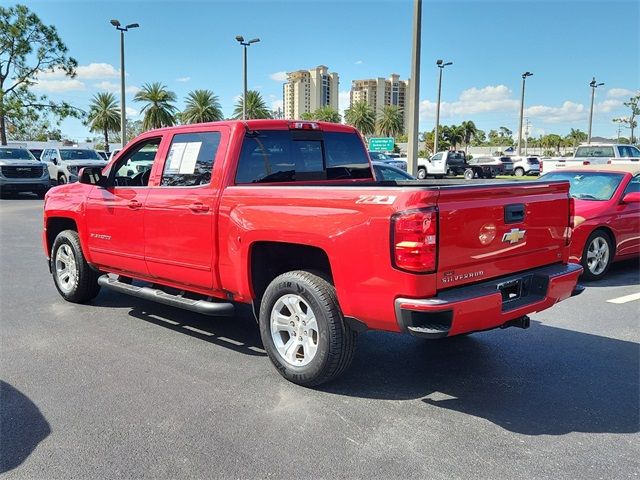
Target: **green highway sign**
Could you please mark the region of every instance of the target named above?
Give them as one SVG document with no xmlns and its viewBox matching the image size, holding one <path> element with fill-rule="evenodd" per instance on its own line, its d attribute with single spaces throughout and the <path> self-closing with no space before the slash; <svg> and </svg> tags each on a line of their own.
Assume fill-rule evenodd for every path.
<svg viewBox="0 0 640 480">
<path fill-rule="evenodd" d="M 368 142 L 368 147 L 369 151 L 382 152 L 389 152 L 393 150 L 394 146 L 394 139 L 391 137 L 381 137 L 379 138 L 370 138 Z"/>
</svg>

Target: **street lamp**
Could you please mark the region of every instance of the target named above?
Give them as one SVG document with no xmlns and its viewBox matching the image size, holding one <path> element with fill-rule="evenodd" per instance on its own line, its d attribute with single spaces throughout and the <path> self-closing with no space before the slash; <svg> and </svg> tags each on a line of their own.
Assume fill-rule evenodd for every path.
<svg viewBox="0 0 640 480">
<path fill-rule="evenodd" d="M 120 51 L 121 63 L 120 67 L 121 73 L 121 140 L 122 148 L 124 148 L 126 141 L 126 119 L 125 96 L 125 71 L 124 48 L 124 33 L 130 29 L 139 27 L 138 23 L 129 24 L 122 28 L 120 21 L 113 19 L 110 22 L 116 29 L 120 31 Z M 104 147 L 108 152 L 108 145 Z"/>
<path fill-rule="evenodd" d="M 602 83 L 597 83 L 597 82 L 594 76 L 589 85 L 592 89 L 591 100 L 590 115 L 589 119 L 588 138 L 588 144 L 592 143 L 591 142 L 592 130 L 592 124 L 594 104 L 595 90 L 597 87 L 605 85 Z"/>
<path fill-rule="evenodd" d="M 239 35 L 234 38 L 240 43 L 243 48 L 243 114 L 242 119 L 246 121 L 246 111 L 247 89 L 247 47 L 254 43 L 260 42 L 260 38 L 255 38 L 245 43 L 244 37 Z"/>
<path fill-rule="evenodd" d="M 453 62 L 447 62 L 445 63 L 442 59 L 438 59 L 436 64 L 439 69 L 439 78 L 437 99 L 436 120 L 434 142 L 434 154 L 438 152 L 439 123 L 441 97 L 442 76 L 444 68 L 453 64 Z"/>
<path fill-rule="evenodd" d="M 523 125 L 523 116 L 524 106 L 525 84 L 526 78 L 534 74 L 528 71 L 522 74 L 522 85 L 521 100 L 520 113 L 519 130 L 519 134 L 517 154 L 519 156 L 521 155 L 522 145 L 522 139 L 523 131 L 522 133 Z"/>
</svg>

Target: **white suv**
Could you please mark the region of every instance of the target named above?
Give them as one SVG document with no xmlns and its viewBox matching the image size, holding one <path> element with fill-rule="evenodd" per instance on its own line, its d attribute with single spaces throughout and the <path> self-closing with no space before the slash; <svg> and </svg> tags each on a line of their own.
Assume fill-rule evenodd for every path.
<svg viewBox="0 0 640 480">
<path fill-rule="evenodd" d="M 513 173 L 515 176 L 532 175 L 540 175 L 540 162 L 538 157 L 532 156 L 513 156 L 511 158 L 513 162 Z"/>
<path fill-rule="evenodd" d="M 47 165 L 50 178 L 54 183 L 61 184 L 76 182 L 78 179 L 78 173 L 81 168 L 86 167 L 103 167 L 108 163 L 99 154 L 96 150 L 83 148 L 71 147 L 62 147 L 45 149 L 42 154 L 40 160 Z"/>
</svg>

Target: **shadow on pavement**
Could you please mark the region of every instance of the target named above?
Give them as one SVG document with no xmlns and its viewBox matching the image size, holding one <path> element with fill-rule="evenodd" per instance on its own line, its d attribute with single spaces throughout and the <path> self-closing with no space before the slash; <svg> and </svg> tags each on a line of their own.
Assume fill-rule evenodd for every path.
<svg viewBox="0 0 640 480">
<path fill-rule="evenodd" d="M 640 285 L 640 262 L 637 258 L 614 263 L 613 263 L 606 275 L 601 281 L 588 281 L 581 279 L 579 283 L 587 287 L 610 287 L 621 286 Z"/>
<path fill-rule="evenodd" d="M 529 331 L 500 331 L 430 342 L 394 334 L 372 333 L 362 336 L 356 360 L 343 377 L 321 389 L 326 392 L 349 396 L 388 400 L 421 399 L 425 404 L 483 418 L 510 431 L 528 435 L 560 435 L 572 432 L 617 433 L 639 432 L 639 366 L 640 350 L 637 343 L 624 341 L 557 328 L 533 322 Z"/>
<path fill-rule="evenodd" d="M 99 307 L 118 308 L 124 308 L 129 310 L 129 315 L 138 319 L 196 338 L 248 355 L 266 357 L 266 353 L 263 348 L 257 325 L 249 307 L 242 305 L 237 305 L 237 314 L 232 317 L 211 317 L 199 314 L 103 289 L 99 295 L 91 304 Z"/>
<path fill-rule="evenodd" d="M 36 405 L 26 396 L 6 382 L 0 381 L 0 474 L 12 470 L 24 462 L 35 449 L 41 441 L 45 439 L 51 432 L 50 426 Z"/>
</svg>

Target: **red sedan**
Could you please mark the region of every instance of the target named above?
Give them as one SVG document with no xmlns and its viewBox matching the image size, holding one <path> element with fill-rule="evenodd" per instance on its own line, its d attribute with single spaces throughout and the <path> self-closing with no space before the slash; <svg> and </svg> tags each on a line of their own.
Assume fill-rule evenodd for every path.
<svg viewBox="0 0 640 480">
<path fill-rule="evenodd" d="M 601 279 L 607 272 L 612 262 L 640 256 L 640 165 L 595 165 L 588 166 L 572 167 L 566 170 L 551 172 L 540 177 L 545 180 L 568 180 L 570 184 L 570 194 L 575 200 L 574 227 L 570 252 L 570 260 L 576 263 L 581 263 L 584 269 L 584 277 L 589 280 Z"/>
</svg>

